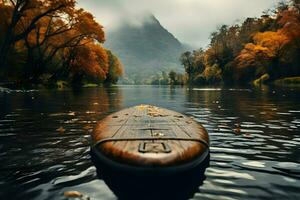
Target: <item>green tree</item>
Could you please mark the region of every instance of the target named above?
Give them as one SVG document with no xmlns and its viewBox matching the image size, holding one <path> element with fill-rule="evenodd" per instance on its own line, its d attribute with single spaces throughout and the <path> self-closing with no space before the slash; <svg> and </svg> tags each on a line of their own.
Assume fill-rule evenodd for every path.
<svg viewBox="0 0 300 200">
<path fill-rule="evenodd" d="M 122 65 L 117 57 L 115 55 L 114 56 L 110 50 L 107 50 L 108 57 L 109 63 L 109 71 L 106 78 L 105 83 L 109 84 L 111 83 L 116 84 L 120 76 L 122 76 L 123 72 L 123 68 Z"/>
<path fill-rule="evenodd" d="M 176 85 L 177 83 L 177 73 L 176 72 L 172 70 L 172 71 L 169 72 L 169 77 L 171 86 L 172 85 Z"/>
<path fill-rule="evenodd" d="M 181 55 L 180 60 L 181 63 L 184 67 L 188 77 L 188 84 L 192 84 L 193 76 L 193 57 L 191 52 L 190 51 L 186 51 L 188 52 L 185 52 Z"/>
</svg>

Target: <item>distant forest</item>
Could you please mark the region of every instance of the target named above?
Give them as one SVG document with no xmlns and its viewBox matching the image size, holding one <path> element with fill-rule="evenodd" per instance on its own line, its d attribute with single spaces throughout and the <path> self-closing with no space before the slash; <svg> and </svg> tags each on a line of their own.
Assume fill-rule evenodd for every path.
<svg viewBox="0 0 300 200">
<path fill-rule="evenodd" d="M 231 26 L 223 25 L 215 32 L 211 33 L 211 41 L 209 47 L 206 49 L 201 48 L 197 50 L 184 52 L 181 56 L 180 60 L 185 69 L 186 74 L 185 79 L 186 83 L 192 85 L 245 84 L 253 83 L 254 84 L 266 84 L 286 79 L 291 82 L 300 83 L 300 0 L 294 0 L 289 3 L 280 3 L 277 8 L 273 11 L 263 15 L 259 18 L 248 18 L 240 25 L 235 25 Z M 182 84 L 182 75 L 171 72 L 169 75 L 169 82 L 177 84 Z"/>
<path fill-rule="evenodd" d="M 76 0 L 0 0 L 0 74 L 1 82 L 12 82 L 17 85 L 21 86 L 30 85 L 51 85 L 55 86 L 59 83 L 80 86 L 86 83 L 94 83 L 99 84 L 108 83 L 116 83 L 123 70 L 121 64 L 116 56 L 110 51 L 102 47 L 105 37 L 103 27 L 96 22 L 92 14 L 82 9 L 76 8 Z"/>
<path fill-rule="evenodd" d="M 101 25 L 97 23 L 92 14 L 82 9 L 76 7 L 76 0 L 0 0 L 0 83 L 12 83 L 17 87 L 22 87 L 40 85 L 54 87 L 93 85 L 98 85 L 116 83 L 123 72 L 122 64 L 116 56 L 109 50 L 104 48 L 105 34 Z M 258 18 L 247 18 L 243 23 L 230 26 L 224 25 L 211 34 L 209 47 L 191 51 L 183 52 L 179 59 L 185 70 L 185 75 L 174 71 L 162 73 L 152 77 L 149 83 L 160 85 L 170 84 L 175 85 L 241 85 L 251 83 L 255 85 L 286 82 L 300 84 L 300 0 L 293 0 L 289 3 L 280 3 L 274 11 L 270 11 Z"/>
</svg>

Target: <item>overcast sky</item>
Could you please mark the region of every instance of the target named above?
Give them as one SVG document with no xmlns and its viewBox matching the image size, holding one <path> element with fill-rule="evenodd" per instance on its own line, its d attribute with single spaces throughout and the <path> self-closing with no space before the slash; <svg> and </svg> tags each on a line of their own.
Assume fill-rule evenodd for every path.
<svg viewBox="0 0 300 200">
<path fill-rule="evenodd" d="M 189 44 L 195 47 L 205 47 L 209 41 L 209 35 L 219 26 L 223 24 L 228 24 L 230 25 L 241 21 L 247 17 L 256 17 L 262 15 L 262 12 L 273 8 L 281 0 L 79 0 L 78 6 L 90 11 L 97 19 L 99 23 L 105 27 L 106 31 L 118 26 L 123 18 L 128 18 L 134 23 L 138 23 L 144 13 L 153 13 L 165 28 L 181 41 L 181 42 Z"/>
</svg>

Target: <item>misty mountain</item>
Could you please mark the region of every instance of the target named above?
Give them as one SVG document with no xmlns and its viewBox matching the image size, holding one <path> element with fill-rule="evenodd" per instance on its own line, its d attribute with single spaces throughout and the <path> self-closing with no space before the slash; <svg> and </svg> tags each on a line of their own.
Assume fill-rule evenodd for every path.
<svg viewBox="0 0 300 200">
<path fill-rule="evenodd" d="M 124 81 L 134 83 L 144 83 L 152 77 L 164 71 L 168 73 L 170 70 L 183 71 L 183 67 L 180 65 L 179 58 L 181 53 L 186 49 L 184 45 L 162 26 L 158 20 L 153 15 L 149 15 L 146 20 L 141 18 L 140 24 L 134 24 L 126 20 L 117 28 L 112 31 L 109 31 L 106 36 L 107 40 L 105 43 L 105 47 L 112 50 L 119 58 L 124 66 L 125 72 Z"/>
</svg>

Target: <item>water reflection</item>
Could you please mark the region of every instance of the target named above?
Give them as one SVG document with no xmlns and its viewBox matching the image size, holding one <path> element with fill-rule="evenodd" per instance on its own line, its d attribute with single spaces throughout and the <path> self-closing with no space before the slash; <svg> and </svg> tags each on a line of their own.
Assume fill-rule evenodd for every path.
<svg viewBox="0 0 300 200">
<path fill-rule="evenodd" d="M 119 199 L 134 200 L 144 199 L 149 200 L 156 199 L 160 200 L 165 199 L 184 200 L 192 198 L 197 191 L 198 193 L 206 177 L 204 173 L 209 164 L 209 155 L 199 167 L 182 173 L 177 173 L 172 175 L 164 174 L 149 174 L 145 173 L 141 174 L 137 174 L 134 172 L 123 172 L 119 170 L 115 170 L 110 167 L 107 167 L 98 163 L 94 161 L 97 167 L 97 174 L 100 179 L 103 179 L 108 186 L 114 193 Z"/>
<path fill-rule="evenodd" d="M 82 173 L 92 166 L 89 160 L 90 131 L 93 129 L 95 123 L 109 113 L 119 109 L 121 105 L 122 95 L 121 91 L 116 87 L 112 88 L 108 88 L 88 89 L 80 91 L 47 91 L 27 93 L 5 94 L 1 94 L 1 100 L 5 102 L 4 117 L 0 118 L 1 143 L 0 148 L 2 153 L 0 159 L 1 163 L 0 172 L 2 178 L 1 191 L 8 195 L 13 199 L 23 198 L 28 199 L 35 197 L 43 198 L 49 195 L 55 194 L 48 191 L 45 193 L 42 192 L 45 186 L 49 187 L 54 191 L 58 191 L 65 187 L 78 185 L 95 179 L 95 171 L 92 167 L 88 173 Z M 71 176 L 75 176 L 74 180 L 70 180 Z M 66 176 L 69 180 L 63 180 Z"/>
<path fill-rule="evenodd" d="M 270 88 L 263 91 L 251 89 L 193 89 L 145 86 L 121 86 L 110 88 L 84 89 L 80 91 L 40 91 L 0 93 L 0 163 L 0 199 L 65 199 L 63 191 L 75 190 L 80 192 L 91 199 L 116 199 L 116 197 L 103 180 L 98 178 L 95 166 L 91 163 L 89 154 L 90 144 L 90 133 L 96 122 L 110 113 L 123 108 L 139 104 L 151 104 L 187 114 L 206 127 L 210 136 L 211 145 L 210 166 L 206 169 L 204 182 L 200 177 L 197 184 L 201 185 L 194 195 L 193 199 L 300 199 L 300 175 L 299 171 L 300 155 L 300 117 L 299 90 Z M 169 195 L 176 194 L 175 186 Z M 136 195 L 143 199 L 144 195 Z"/>
</svg>

